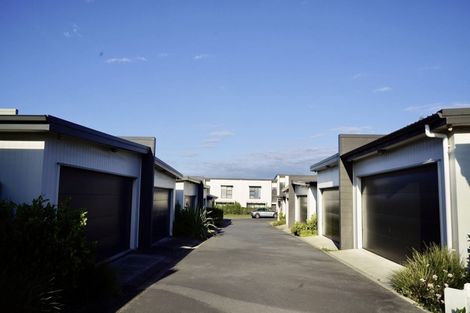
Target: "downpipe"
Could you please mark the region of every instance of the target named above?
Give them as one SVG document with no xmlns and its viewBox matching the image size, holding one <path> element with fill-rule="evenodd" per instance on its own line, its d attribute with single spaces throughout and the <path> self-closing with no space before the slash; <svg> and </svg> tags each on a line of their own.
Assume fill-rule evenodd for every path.
<svg viewBox="0 0 470 313">
<path fill-rule="evenodd" d="M 431 132 L 430 128 L 427 123 L 425 126 L 425 135 L 430 138 L 438 138 L 442 139 L 443 170 L 444 174 L 444 187 L 445 207 L 446 229 L 446 244 L 449 249 L 452 249 L 452 232 L 451 209 L 450 181 L 449 158 L 449 140 L 447 135 L 438 133 Z"/>
</svg>

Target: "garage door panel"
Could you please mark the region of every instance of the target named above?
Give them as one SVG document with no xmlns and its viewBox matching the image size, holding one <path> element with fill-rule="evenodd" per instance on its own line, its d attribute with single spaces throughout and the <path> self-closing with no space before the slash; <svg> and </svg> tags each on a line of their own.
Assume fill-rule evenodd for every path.
<svg viewBox="0 0 470 313">
<path fill-rule="evenodd" d="M 87 234 L 90 240 L 97 242 L 96 258 L 100 261 L 110 257 L 118 253 L 129 249 L 130 227 L 130 221 L 132 202 L 132 189 L 133 179 L 131 178 L 62 166 L 60 173 L 59 199 L 60 203 L 69 198 L 71 208 L 81 208 L 87 210 Z"/>
<path fill-rule="evenodd" d="M 421 250 L 431 242 L 440 243 L 439 208 L 439 198 L 437 168 L 435 164 L 421 167 L 362 178 L 363 220 L 363 246 L 367 249 L 397 262 L 405 261 L 412 248 Z"/>
<path fill-rule="evenodd" d="M 152 233 L 153 241 L 156 241 L 169 235 L 169 230 L 171 195 L 171 190 L 167 189 L 156 188 L 154 191 L 154 198 L 152 212 Z"/>
<path fill-rule="evenodd" d="M 339 189 L 337 188 L 322 189 L 323 209 L 323 221 L 324 235 L 329 238 L 337 242 L 341 241 L 340 240 L 340 216 L 339 193 Z"/>
</svg>

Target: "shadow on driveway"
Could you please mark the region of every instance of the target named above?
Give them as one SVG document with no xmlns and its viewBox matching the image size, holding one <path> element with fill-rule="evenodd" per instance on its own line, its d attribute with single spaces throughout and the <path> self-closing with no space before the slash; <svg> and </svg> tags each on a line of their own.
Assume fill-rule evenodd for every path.
<svg viewBox="0 0 470 313">
<path fill-rule="evenodd" d="M 109 264 L 116 270 L 118 278 L 120 291 L 118 295 L 111 297 L 101 299 L 76 310 L 73 312 L 98 312 L 102 313 L 111 312 L 116 312 L 127 303 L 153 284 L 177 272 L 175 266 L 199 246 L 203 241 L 188 238 L 164 238 L 148 249 L 144 251 L 136 251 L 128 254 Z M 231 220 L 225 219 L 222 225 L 218 228 L 216 236 L 223 236 L 225 228 L 232 224 Z"/>
</svg>

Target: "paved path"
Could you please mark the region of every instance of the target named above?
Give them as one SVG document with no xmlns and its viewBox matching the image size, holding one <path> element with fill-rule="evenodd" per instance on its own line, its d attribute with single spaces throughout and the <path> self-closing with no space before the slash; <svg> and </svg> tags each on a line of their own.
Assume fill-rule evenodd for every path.
<svg viewBox="0 0 470 313">
<path fill-rule="evenodd" d="M 382 312 L 423 312 L 409 303 L 338 262 L 321 251 L 317 250 L 300 240 L 271 227 L 266 220 L 234 220 L 232 225 L 226 228 L 223 235 L 212 238 L 204 243 L 176 265 L 174 273 L 151 285 L 139 295 L 122 308 L 121 312 L 173 312 L 177 313 L 222 312 L 248 313 L 255 312 L 345 312 L 349 313 Z"/>
</svg>

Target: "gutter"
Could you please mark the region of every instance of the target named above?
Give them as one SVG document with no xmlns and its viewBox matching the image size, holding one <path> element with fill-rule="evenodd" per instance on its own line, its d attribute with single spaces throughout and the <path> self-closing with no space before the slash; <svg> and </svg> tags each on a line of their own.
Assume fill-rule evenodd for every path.
<svg viewBox="0 0 470 313">
<path fill-rule="evenodd" d="M 452 235 L 451 212 L 451 206 L 450 183 L 449 156 L 449 149 L 448 136 L 444 134 L 437 133 L 431 132 L 428 123 L 425 126 L 425 135 L 430 138 L 438 138 L 442 139 L 443 166 L 444 174 L 444 193 L 445 201 L 444 203 L 445 207 L 446 229 L 446 244 L 448 248 L 452 248 Z"/>
</svg>

